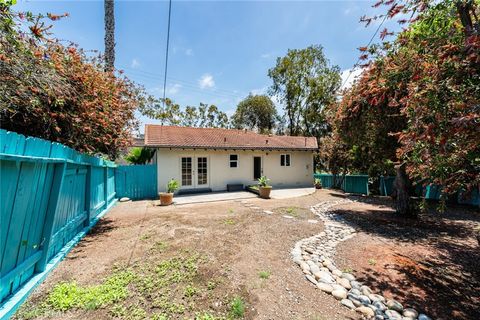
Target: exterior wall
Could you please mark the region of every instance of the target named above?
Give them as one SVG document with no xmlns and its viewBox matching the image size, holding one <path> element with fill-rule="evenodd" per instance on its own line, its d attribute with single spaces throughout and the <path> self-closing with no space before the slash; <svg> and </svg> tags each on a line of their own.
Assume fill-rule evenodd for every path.
<svg viewBox="0 0 480 320">
<path fill-rule="evenodd" d="M 226 150 L 184 149 L 173 149 L 159 148 L 157 151 L 155 160 L 158 166 L 158 192 L 165 192 L 167 182 L 172 178 L 178 180 L 181 184 L 181 157 L 193 157 L 193 186 L 181 187 L 185 189 L 190 189 L 195 188 L 196 157 L 208 157 L 208 186 L 203 186 L 211 188 L 214 191 L 221 191 L 226 190 L 227 184 L 236 184 L 240 183 L 246 185 L 257 184 L 253 177 L 253 157 L 258 156 L 262 157 L 262 174 L 268 177 L 273 187 L 300 187 L 311 186 L 313 183 L 313 153 L 309 151 L 298 151 L 284 152 L 276 151 Z M 280 165 L 280 154 L 290 154 L 290 167 Z M 230 168 L 229 158 L 231 154 L 238 154 L 238 168 Z"/>
</svg>

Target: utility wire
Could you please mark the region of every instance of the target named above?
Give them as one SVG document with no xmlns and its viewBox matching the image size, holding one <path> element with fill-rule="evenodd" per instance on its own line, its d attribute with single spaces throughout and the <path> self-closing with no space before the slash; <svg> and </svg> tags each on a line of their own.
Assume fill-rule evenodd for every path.
<svg viewBox="0 0 480 320">
<path fill-rule="evenodd" d="M 389 13 L 387 12 L 384 16 L 380 24 L 377 28 L 375 32 L 370 39 L 367 45 L 368 48 L 378 33 L 381 27 L 386 20 L 387 17 Z M 344 86 L 347 82 L 353 72 L 353 71 L 358 65 L 361 59 L 359 58 L 355 64 L 354 64 L 347 77 L 342 84 L 340 88 L 343 88 Z"/>
<path fill-rule="evenodd" d="M 165 63 L 164 83 L 163 85 L 163 106 L 165 106 L 166 90 L 167 73 L 168 63 L 169 42 L 170 35 L 171 15 L 172 0 L 169 0 L 168 22 L 166 48 Z"/>
</svg>

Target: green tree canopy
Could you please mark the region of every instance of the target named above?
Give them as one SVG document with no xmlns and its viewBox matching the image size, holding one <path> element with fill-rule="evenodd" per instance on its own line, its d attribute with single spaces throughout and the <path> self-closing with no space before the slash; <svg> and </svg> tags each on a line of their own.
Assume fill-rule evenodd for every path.
<svg viewBox="0 0 480 320">
<path fill-rule="evenodd" d="M 183 108 L 168 98 L 166 98 L 164 104 L 162 99 L 155 99 L 149 103 L 144 105 L 140 109 L 141 113 L 150 118 L 160 120 L 163 125 L 173 125 L 195 127 L 204 127 L 227 128 L 229 123 L 228 117 L 225 112 L 219 110 L 217 106 L 200 103 L 199 107 L 191 106 L 187 106 Z"/>
<path fill-rule="evenodd" d="M 277 111 L 271 99 L 266 95 L 251 95 L 251 94 L 240 102 L 237 107 L 235 114 L 232 117 L 232 126 L 238 129 L 248 129 L 257 131 L 261 133 L 270 133 L 274 128 L 278 119 Z"/>
<path fill-rule="evenodd" d="M 327 124 L 324 115 L 324 108 L 335 101 L 341 78 L 339 72 L 340 70 L 338 66 L 331 66 L 328 60 L 325 56 L 322 47 L 318 45 L 309 47 L 304 49 L 296 49 L 288 50 L 286 57 L 277 58 L 276 66 L 268 71 L 268 75 L 272 79 L 273 83 L 270 89 L 270 93 L 278 97 L 280 101 L 284 106 L 286 117 L 288 132 L 291 135 L 305 135 L 319 137 L 325 134 L 328 130 Z"/>
</svg>

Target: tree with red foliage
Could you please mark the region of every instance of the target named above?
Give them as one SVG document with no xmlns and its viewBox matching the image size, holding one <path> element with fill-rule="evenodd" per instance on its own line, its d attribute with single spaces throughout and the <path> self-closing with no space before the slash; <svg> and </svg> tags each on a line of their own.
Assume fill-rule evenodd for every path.
<svg viewBox="0 0 480 320">
<path fill-rule="evenodd" d="M 443 186 L 443 194 L 447 194 L 479 187 L 480 179 L 480 95 L 480 39 L 478 15 L 479 5 L 472 1 L 389 1 L 380 1 L 378 5 L 389 5 L 387 15 L 392 18 L 399 13 L 410 14 L 410 25 L 396 36 L 395 41 L 360 49 L 363 55 L 368 54 L 370 58 L 360 79 L 344 96 L 336 108 L 335 125 L 343 140 L 352 148 L 362 149 L 365 163 L 378 164 L 388 160 L 397 161 L 397 211 L 403 214 L 414 214 L 409 204 L 407 175 L 413 182 L 425 181 Z M 367 24 L 372 21 L 364 17 Z"/>
<path fill-rule="evenodd" d="M 104 154 L 113 160 L 121 150 L 130 144 L 132 130 L 136 125 L 134 114 L 136 108 L 144 102 L 144 91 L 126 78 L 111 72 L 104 72 L 104 60 L 100 57 L 89 58 L 82 50 L 73 45 L 64 46 L 48 34 L 49 26 L 45 24 L 44 18 L 58 20 L 61 16 L 54 15 L 42 16 L 34 16 L 30 13 L 15 13 L 6 5 L 0 5 L 0 86 L 1 128 L 62 143 L 80 151 L 95 154 Z M 23 24 L 28 24 L 30 33 L 24 31 Z"/>
</svg>

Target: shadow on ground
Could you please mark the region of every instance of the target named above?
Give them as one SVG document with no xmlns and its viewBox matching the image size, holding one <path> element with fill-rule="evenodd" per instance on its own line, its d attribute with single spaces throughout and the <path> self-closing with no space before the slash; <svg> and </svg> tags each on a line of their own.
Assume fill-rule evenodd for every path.
<svg viewBox="0 0 480 320">
<path fill-rule="evenodd" d="M 388 242 L 388 253 L 384 260 L 380 253 L 383 265 L 376 268 L 364 266 L 359 274 L 359 280 L 382 292 L 388 291 L 405 304 L 424 310 L 436 319 L 480 319 L 480 249 L 474 235 L 474 227 L 479 225 L 480 217 L 478 212 L 471 208 L 457 207 L 448 209 L 446 213 L 440 214 L 433 209 L 415 219 L 407 219 L 396 215 L 392 208 L 392 201 L 386 198 L 366 197 L 348 197 L 353 200 L 367 204 L 367 206 L 357 210 L 355 206 L 351 206 L 347 209 L 339 209 L 335 211 L 359 231 L 376 238 L 380 237 Z M 386 247 L 377 250 L 372 244 L 361 244 L 373 251 L 381 253 Z M 386 272 L 390 269 L 396 272 Z"/>
</svg>

